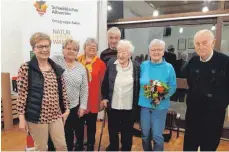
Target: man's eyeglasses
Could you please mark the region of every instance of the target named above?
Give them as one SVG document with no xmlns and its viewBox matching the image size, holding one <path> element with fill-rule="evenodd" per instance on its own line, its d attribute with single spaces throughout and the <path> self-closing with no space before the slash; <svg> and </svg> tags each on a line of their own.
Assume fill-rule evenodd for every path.
<svg viewBox="0 0 229 152">
<path fill-rule="evenodd" d="M 46 50 L 50 49 L 50 45 L 39 45 L 34 47 L 38 48 L 36 49 L 43 50 L 45 47 Z"/>
</svg>

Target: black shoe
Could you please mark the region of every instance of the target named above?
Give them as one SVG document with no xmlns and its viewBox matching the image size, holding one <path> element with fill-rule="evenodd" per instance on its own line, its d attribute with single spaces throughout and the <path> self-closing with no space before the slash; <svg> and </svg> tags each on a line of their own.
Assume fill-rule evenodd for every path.
<svg viewBox="0 0 229 152">
<path fill-rule="evenodd" d="M 81 144 L 81 146 L 78 144 L 76 144 L 74 150 L 75 151 L 83 151 L 84 149 L 84 148 Z"/>
<path fill-rule="evenodd" d="M 121 151 L 131 151 L 131 148 L 128 148 L 122 147 L 118 150 Z"/>
<path fill-rule="evenodd" d="M 110 147 L 112 146 L 110 144 L 106 149 L 106 151 L 119 151 L 119 149 L 117 148 Z"/>
<path fill-rule="evenodd" d="M 110 144 L 106 149 L 106 151 L 111 151 L 111 149 Z"/>
<path fill-rule="evenodd" d="M 94 151 L 94 145 L 87 145 L 87 151 Z"/>
</svg>

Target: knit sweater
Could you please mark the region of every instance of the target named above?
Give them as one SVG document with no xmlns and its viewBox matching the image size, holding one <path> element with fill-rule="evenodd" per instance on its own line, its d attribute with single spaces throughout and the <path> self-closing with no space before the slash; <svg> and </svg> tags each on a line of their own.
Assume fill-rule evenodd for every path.
<svg viewBox="0 0 229 152">
<path fill-rule="evenodd" d="M 139 102 L 139 106 L 148 108 L 152 108 L 152 107 L 151 103 L 152 99 L 146 98 L 144 95 L 144 91 L 143 87 L 144 85 L 148 85 L 150 80 L 157 80 L 161 81 L 165 83 L 170 87 L 169 92 L 165 99 L 161 100 L 160 104 L 156 106 L 155 110 L 156 109 L 158 110 L 169 109 L 170 105 L 170 99 L 169 97 L 173 95 L 176 89 L 176 75 L 173 67 L 170 63 L 166 62 L 163 58 L 163 61 L 160 63 L 154 63 L 149 60 L 144 62 L 141 64 L 140 80 L 140 84 L 141 88 L 140 89 Z"/>
</svg>

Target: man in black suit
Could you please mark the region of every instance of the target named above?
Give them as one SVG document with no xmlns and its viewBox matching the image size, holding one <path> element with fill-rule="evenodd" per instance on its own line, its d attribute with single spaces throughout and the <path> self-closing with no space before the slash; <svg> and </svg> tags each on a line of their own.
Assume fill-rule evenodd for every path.
<svg viewBox="0 0 229 152">
<path fill-rule="evenodd" d="M 226 110 L 229 103 L 229 57 L 221 53 L 214 50 L 215 40 L 214 36 L 212 32 L 208 30 L 201 30 L 195 34 L 194 38 L 194 42 L 195 50 L 198 56 L 193 56 L 182 70 L 183 77 L 187 79 L 189 89 L 186 103 L 187 107 L 185 121 L 184 151 L 197 151 L 199 146 L 201 151 L 216 151 L 219 144 L 222 132 Z"/>
</svg>

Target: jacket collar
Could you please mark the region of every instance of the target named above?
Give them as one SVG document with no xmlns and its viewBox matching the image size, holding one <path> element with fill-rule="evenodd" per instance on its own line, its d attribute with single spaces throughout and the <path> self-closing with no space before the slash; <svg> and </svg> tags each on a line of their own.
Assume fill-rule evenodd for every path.
<svg viewBox="0 0 229 152">
<path fill-rule="evenodd" d="M 63 74 L 65 70 L 58 65 L 52 60 L 49 58 L 48 57 L 48 62 L 54 70 L 57 76 L 58 77 L 59 77 Z M 37 71 L 41 73 L 41 71 L 38 65 L 38 61 L 35 55 L 29 62 L 29 67 L 32 68 Z"/>
</svg>

